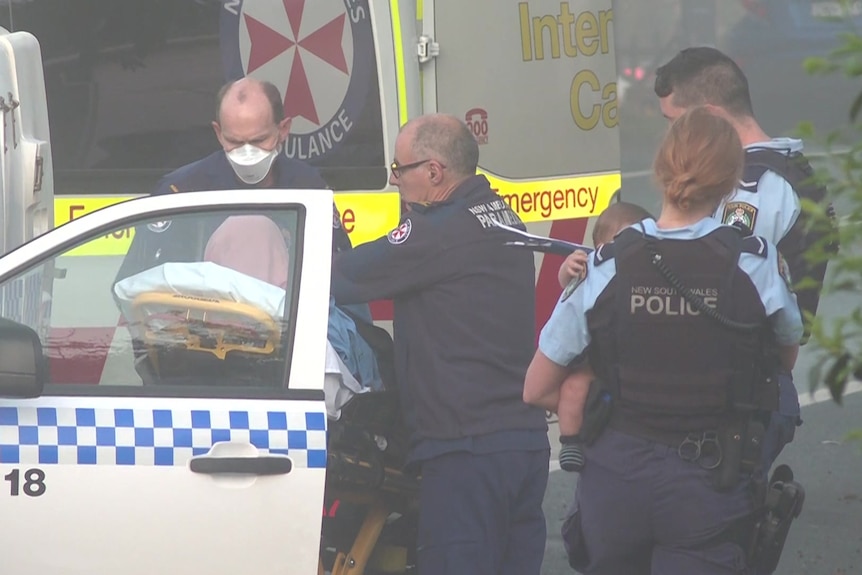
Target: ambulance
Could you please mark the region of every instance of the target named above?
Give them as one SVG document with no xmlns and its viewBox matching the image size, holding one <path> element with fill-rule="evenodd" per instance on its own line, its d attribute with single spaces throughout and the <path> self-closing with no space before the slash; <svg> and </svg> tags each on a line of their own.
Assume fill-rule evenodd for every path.
<svg viewBox="0 0 862 575">
<path fill-rule="evenodd" d="M 407 573 L 414 558 L 416 479 L 401 473 L 397 405 L 391 393 L 355 394 L 344 388 L 325 345 L 331 206 L 334 200 L 354 246 L 375 239 L 398 225 L 401 201 L 388 179 L 395 137 L 407 119 L 437 110 L 462 117 L 480 143 L 480 170 L 535 233 L 581 244 L 621 184 L 612 0 L 457 2 L 446 0 L 208 0 L 136 1 L 32 0 L 0 3 L 0 110 L 3 114 L 3 256 L 0 260 L 0 470 L 4 516 L 12 527 L 0 541 L 4 573 L 74 574 Z M 195 224 L 210 217 L 275 214 L 293 221 L 289 285 L 272 309 L 227 286 L 234 299 L 151 291 L 123 301 L 113 280 L 137 228 Z M 318 167 L 332 191 L 200 192 L 145 198 L 161 175 L 218 149 L 211 128 L 215 93 L 225 81 L 249 75 L 271 81 L 281 90 L 293 129 L 283 153 Z M 556 278 L 560 257 L 537 254 L 537 328 L 546 320 L 560 291 Z M 220 384 L 146 385 L 138 370 L 143 357 L 163 372 L 220 377 Z M 374 302 L 374 317 L 384 328 L 392 317 L 389 302 Z M 164 327 L 180 310 L 188 325 L 172 331 Z M 230 373 L 258 373 L 254 384 L 231 379 Z"/>
</svg>

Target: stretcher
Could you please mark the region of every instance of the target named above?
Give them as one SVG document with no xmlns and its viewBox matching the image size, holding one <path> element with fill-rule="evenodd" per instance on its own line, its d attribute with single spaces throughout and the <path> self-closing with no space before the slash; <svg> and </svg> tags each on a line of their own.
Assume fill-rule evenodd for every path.
<svg viewBox="0 0 862 575">
<path fill-rule="evenodd" d="M 362 388 L 327 341 L 324 390 L 327 413 L 327 468 L 319 569 L 319 574 L 344 575 L 403 573 L 414 558 L 419 478 L 404 472 L 407 450 L 407 436 L 400 414 L 397 390 L 389 389 L 375 392 Z M 134 336 L 144 344 L 150 363 L 160 376 L 171 377 L 206 374 L 233 379 L 275 377 L 284 362 L 278 360 L 283 329 L 284 291 L 210 262 L 187 264 L 165 264 L 119 282 L 113 291 Z"/>
</svg>

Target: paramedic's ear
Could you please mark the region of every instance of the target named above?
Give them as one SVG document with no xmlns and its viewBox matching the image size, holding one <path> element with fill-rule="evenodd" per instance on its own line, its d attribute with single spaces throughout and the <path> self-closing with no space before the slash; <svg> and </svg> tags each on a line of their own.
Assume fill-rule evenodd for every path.
<svg viewBox="0 0 862 575">
<path fill-rule="evenodd" d="M 286 117 L 278 123 L 279 141 L 282 142 L 286 141 L 289 134 L 292 121 L 292 117 Z"/>
<path fill-rule="evenodd" d="M 431 160 L 428 165 L 429 166 L 428 170 L 430 181 L 435 185 L 439 185 L 443 179 L 443 167 L 435 160 Z"/>
<path fill-rule="evenodd" d="M 223 140 L 222 142 L 222 136 L 220 124 L 216 121 L 212 121 L 212 123 L 211 124 L 213 128 L 218 141 L 223 148 L 224 146 L 225 148 Z"/>
</svg>

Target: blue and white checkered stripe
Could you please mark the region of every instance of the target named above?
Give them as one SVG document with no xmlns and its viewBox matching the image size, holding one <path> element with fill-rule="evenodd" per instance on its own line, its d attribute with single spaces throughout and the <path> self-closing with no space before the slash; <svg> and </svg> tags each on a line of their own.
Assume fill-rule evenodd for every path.
<svg viewBox="0 0 862 575">
<path fill-rule="evenodd" d="M 326 417 L 324 412 L 286 411 L 214 410 L 134 408 L 98 409 L 66 407 L 0 407 L 0 464 L 142 465 L 184 466 L 192 456 L 207 453 L 214 443 L 231 441 L 250 443 L 263 452 L 289 455 L 297 467 L 326 468 Z"/>
</svg>

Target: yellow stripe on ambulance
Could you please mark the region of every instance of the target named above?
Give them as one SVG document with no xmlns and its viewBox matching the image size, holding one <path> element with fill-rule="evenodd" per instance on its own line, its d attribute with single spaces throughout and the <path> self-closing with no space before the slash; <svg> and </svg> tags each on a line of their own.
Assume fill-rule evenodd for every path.
<svg viewBox="0 0 862 575">
<path fill-rule="evenodd" d="M 621 177 L 618 172 L 608 174 L 568 177 L 546 180 L 517 182 L 500 179 L 490 174 L 485 174 L 492 186 L 497 192 L 521 218 L 525 223 L 566 219 L 595 217 L 607 208 L 615 192 L 621 187 Z"/>
<path fill-rule="evenodd" d="M 72 220 L 111 205 L 134 198 L 136 196 L 89 196 L 77 197 L 55 196 L 54 203 L 54 226 L 58 227 Z M 68 256 L 108 256 L 123 255 L 127 253 L 134 234 L 134 229 L 126 229 L 107 234 L 101 239 L 91 241 L 64 254 Z"/>
<path fill-rule="evenodd" d="M 335 201 L 341 215 L 343 227 L 355 245 L 372 241 L 387 233 L 398 225 L 400 216 L 400 199 L 397 192 L 335 193 Z M 60 196 L 55 198 L 55 227 L 110 205 L 141 196 Z M 129 228 L 111 233 L 68 252 L 68 256 L 113 256 L 126 254 L 134 236 L 134 228 Z"/>
<path fill-rule="evenodd" d="M 385 234 L 398 225 L 400 214 L 400 199 L 397 192 L 370 192 L 368 193 L 343 193 L 335 194 L 335 201 L 342 218 L 342 224 L 354 245 L 369 242 Z M 113 204 L 132 199 L 140 196 L 60 196 L 55 198 L 54 207 L 56 228 L 72 220 Z M 134 228 L 129 228 L 111 233 L 68 252 L 67 256 L 113 256 L 126 254 L 134 236 Z"/>
<path fill-rule="evenodd" d="M 484 173 L 498 193 L 526 223 L 598 216 L 609 204 L 621 181 L 619 173 L 567 177 L 545 180 L 512 182 Z M 341 215 L 343 226 L 354 246 L 374 240 L 386 234 L 398 225 L 400 217 L 400 198 L 396 191 L 380 192 L 347 192 L 335 194 L 335 201 Z M 54 203 L 56 227 L 84 215 L 113 204 L 132 199 L 140 196 L 57 196 Z M 130 228 L 111 233 L 68 252 L 69 256 L 114 256 L 126 254 L 134 236 L 134 229 Z"/>
</svg>

